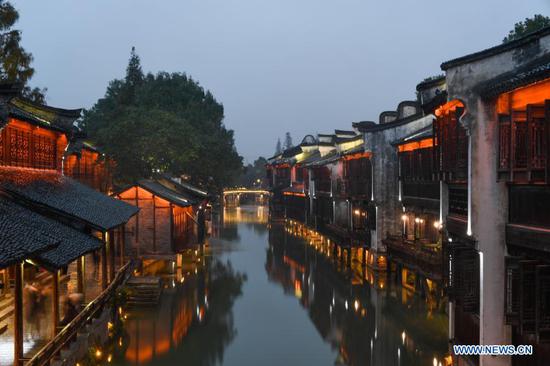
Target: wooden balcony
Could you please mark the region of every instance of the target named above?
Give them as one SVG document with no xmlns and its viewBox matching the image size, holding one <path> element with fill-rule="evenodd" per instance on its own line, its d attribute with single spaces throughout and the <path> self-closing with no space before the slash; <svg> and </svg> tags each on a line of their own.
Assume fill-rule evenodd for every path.
<svg viewBox="0 0 550 366">
<path fill-rule="evenodd" d="M 316 192 L 321 192 L 330 193 L 332 189 L 331 188 L 332 184 L 330 179 L 320 179 L 315 181 L 315 188 Z"/>
<path fill-rule="evenodd" d="M 467 217 L 468 213 L 468 196 L 467 185 L 463 184 L 458 184 L 454 185 L 449 185 L 449 213 L 450 215 Z"/>
<path fill-rule="evenodd" d="M 402 185 L 402 200 L 405 206 L 416 206 L 435 210 L 439 210 L 440 190 L 438 181 L 405 181 Z"/>
<path fill-rule="evenodd" d="M 392 259 L 399 261 L 411 268 L 425 273 L 429 277 L 440 280 L 443 276 L 443 253 L 439 244 L 428 242 L 430 241 L 418 240 L 413 241 L 407 240 L 400 236 L 389 236 L 382 241 L 386 246 L 389 254 Z"/>
<path fill-rule="evenodd" d="M 550 187 L 545 185 L 511 185 L 509 188 L 509 222 L 506 227 L 506 238 L 507 244 L 532 250 L 550 252 Z"/>
</svg>

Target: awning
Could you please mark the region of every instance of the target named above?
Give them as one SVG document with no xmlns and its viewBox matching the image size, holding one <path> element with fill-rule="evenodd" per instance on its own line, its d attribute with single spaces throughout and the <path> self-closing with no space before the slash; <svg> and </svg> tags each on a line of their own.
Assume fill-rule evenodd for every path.
<svg viewBox="0 0 550 366">
<path fill-rule="evenodd" d="M 138 182 L 138 186 L 176 205 L 183 207 L 191 206 L 193 202 L 192 202 L 186 197 L 171 189 L 170 189 L 156 181 L 150 180 L 141 180 Z"/>
<path fill-rule="evenodd" d="M 41 241 L 35 241 L 37 238 L 28 238 L 20 241 L 20 245 L 24 246 L 26 250 L 26 257 L 19 259 L 32 259 L 49 270 L 56 270 L 69 264 L 81 256 L 100 248 L 102 244 L 100 240 L 92 236 L 79 231 L 74 228 L 30 210 L 14 202 L 4 199 L 0 199 L 0 208 L 7 216 L 18 219 L 25 223 L 29 224 L 28 231 L 31 233 L 46 233 L 56 244 L 48 247 L 44 250 L 36 250 L 37 245 L 40 245 Z M 4 247 L 2 247 L 2 252 L 4 252 Z"/>
<path fill-rule="evenodd" d="M 52 213 L 80 220 L 98 230 L 107 231 L 125 223 L 138 212 L 138 208 L 94 190 L 80 183 L 57 172 L 23 168 L 5 167 L 0 167 L 0 191 L 4 191 L 25 205 L 32 207 L 38 207 Z"/>
<path fill-rule="evenodd" d="M 58 244 L 59 240 L 47 230 L 45 231 L 36 228 L 32 215 L 28 212 L 19 212 L 13 209 L 14 204 L 9 202 L 4 199 L 0 199 L 0 268 L 4 268 L 22 261 L 37 253 L 53 248 Z"/>
</svg>

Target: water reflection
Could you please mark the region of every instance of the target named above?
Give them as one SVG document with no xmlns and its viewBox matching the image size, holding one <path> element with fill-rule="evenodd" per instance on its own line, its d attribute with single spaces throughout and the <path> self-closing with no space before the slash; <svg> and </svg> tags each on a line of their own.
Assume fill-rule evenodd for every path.
<svg viewBox="0 0 550 366">
<path fill-rule="evenodd" d="M 114 364 L 127 365 L 173 365 L 185 360 L 186 364 L 195 365 L 216 365 L 222 363 L 225 347 L 232 342 L 236 334 L 231 309 L 236 298 L 240 296 L 245 276 L 235 271 L 230 262 L 222 262 L 215 259 L 201 267 L 193 266 L 186 271 L 181 271 L 171 274 L 171 263 L 159 262 L 163 268 L 150 268 L 150 272 L 163 275 L 164 288 L 160 303 L 155 309 L 130 311 L 129 317 L 125 324 L 123 337 L 116 341 L 117 345 Z"/>
<path fill-rule="evenodd" d="M 155 309 L 131 312 L 113 363 L 121 365 L 333 365 L 434 365 L 444 364 L 444 357 L 447 351 L 447 318 L 440 285 L 401 266 L 390 275 L 365 270 L 355 260 L 351 270 L 344 265 L 343 255 L 328 240 L 295 225 L 269 225 L 266 207 L 242 207 L 224 210 L 215 218 L 214 237 L 210 239 L 208 260 L 202 265 L 187 263 L 183 271 L 173 273 L 170 265 L 160 264 L 148 267 L 151 271 L 163 277 L 165 286 L 160 305 Z"/>
<path fill-rule="evenodd" d="M 351 270 L 344 268 L 339 254 L 333 257 L 330 241 L 295 224 L 284 227 L 273 227 L 270 232 L 270 241 L 266 256 L 266 267 L 270 280 L 280 284 L 288 295 L 294 296 L 307 311 L 322 338 L 339 352 L 334 364 L 351 365 L 444 365 L 448 348 L 447 344 L 448 320 L 438 284 L 428 278 L 416 284 L 417 288 L 423 286 L 422 296 L 416 293 L 414 285 L 406 287 L 401 286 L 402 274 L 406 274 L 404 279 L 410 281 L 411 272 L 398 267 L 399 271 L 390 276 L 365 270 L 359 266 L 353 266 Z"/>
</svg>

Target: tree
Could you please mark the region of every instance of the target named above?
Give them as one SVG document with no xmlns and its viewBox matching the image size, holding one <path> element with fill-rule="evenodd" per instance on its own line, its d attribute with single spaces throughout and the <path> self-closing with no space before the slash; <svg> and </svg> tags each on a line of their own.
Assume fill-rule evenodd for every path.
<svg viewBox="0 0 550 366">
<path fill-rule="evenodd" d="M 275 151 L 275 155 L 277 155 L 281 153 L 282 151 L 281 141 L 280 138 L 278 138 Z"/>
<path fill-rule="evenodd" d="M 28 83 L 34 74 L 35 70 L 31 65 L 33 58 L 32 54 L 28 52 L 20 45 L 21 39 L 21 31 L 12 29 L 19 18 L 19 13 L 8 1 L 0 0 L 0 81 L 5 82 L 17 82 L 23 84 L 23 95 L 37 102 L 44 103 L 47 89 L 33 88 L 29 87 Z"/>
<path fill-rule="evenodd" d="M 514 24 L 514 29 L 510 31 L 508 35 L 503 39 L 503 44 L 525 36 L 530 33 L 534 32 L 540 29 L 545 27 L 550 26 L 550 17 L 544 16 L 540 14 L 536 14 L 531 18 L 527 18 L 523 21 L 518 22 Z"/>
<path fill-rule="evenodd" d="M 253 188 L 261 187 L 264 182 L 265 176 L 265 168 L 267 164 L 267 160 L 263 157 L 259 157 L 252 164 L 248 164 L 243 170 L 243 174 L 241 176 L 239 180 L 239 186 L 243 186 L 249 188 L 255 187 Z"/>
<path fill-rule="evenodd" d="M 284 148 L 285 150 L 290 148 L 293 147 L 293 143 L 292 138 L 290 134 L 290 132 L 286 132 L 285 137 Z"/>
<path fill-rule="evenodd" d="M 157 173 L 168 173 L 178 176 L 185 174 L 191 177 L 192 183 L 211 189 L 217 189 L 230 184 L 239 176 L 242 165 L 242 158 L 238 155 L 234 143 L 233 131 L 226 129 L 223 123 L 224 114 L 223 107 L 210 92 L 204 90 L 196 81 L 182 73 L 173 73 L 143 74 L 139 58 L 133 48 L 124 79 L 110 81 L 105 96 L 89 110 L 85 111 L 81 126 L 92 140 L 117 162 L 115 177 L 117 184 L 131 183 L 142 178 L 148 178 Z"/>
</svg>

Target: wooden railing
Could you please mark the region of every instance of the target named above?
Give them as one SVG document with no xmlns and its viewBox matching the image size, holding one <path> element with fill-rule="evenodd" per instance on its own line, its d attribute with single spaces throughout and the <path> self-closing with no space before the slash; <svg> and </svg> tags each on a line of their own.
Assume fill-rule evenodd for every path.
<svg viewBox="0 0 550 366">
<path fill-rule="evenodd" d="M 78 331 L 82 328 L 102 311 L 104 306 L 111 298 L 117 288 L 124 282 L 132 262 L 129 262 L 118 271 L 114 279 L 104 291 L 95 299 L 91 302 L 68 324 L 49 342 L 30 359 L 23 359 L 24 366 L 37 366 L 48 365 L 51 360 L 64 348 L 69 345 L 74 339 Z"/>
</svg>

